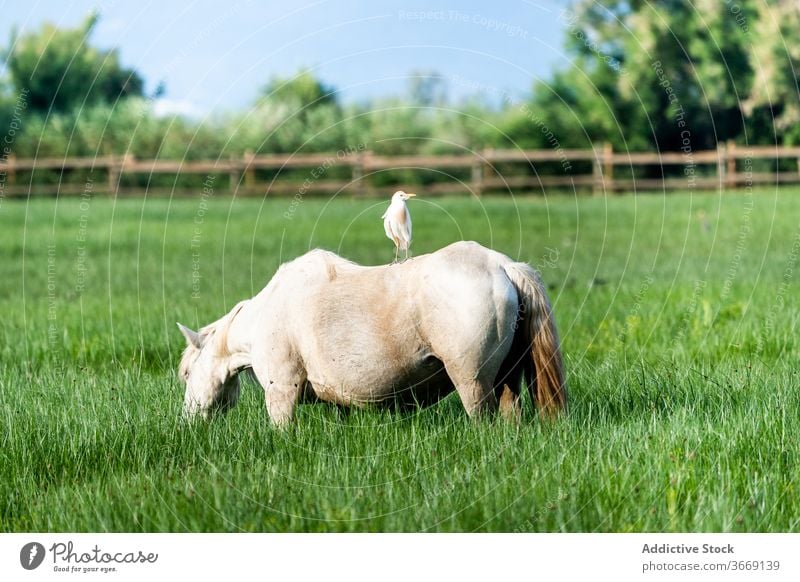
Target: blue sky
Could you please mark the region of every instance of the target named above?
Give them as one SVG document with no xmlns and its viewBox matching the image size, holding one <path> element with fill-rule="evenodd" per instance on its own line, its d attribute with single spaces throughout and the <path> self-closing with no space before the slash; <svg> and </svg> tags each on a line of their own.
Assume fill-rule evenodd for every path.
<svg viewBox="0 0 800 582">
<path fill-rule="evenodd" d="M 408 75 L 415 70 L 436 70 L 448 79 L 449 95 L 458 98 L 481 90 L 490 95 L 505 91 L 518 98 L 528 93 L 535 78 L 547 78 L 554 68 L 567 65 L 563 51 L 564 25 L 560 16 L 563 4 L 555 0 L 464 1 L 460 2 L 320 0 L 280 1 L 232 0 L 225 2 L 198 0 L 191 2 L 100 0 L 52 0 L 21 2 L 1 2 L 6 45 L 12 25 L 21 31 L 34 29 L 47 20 L 66 26 L 76 26 L 93 7 L 102 14 L 92 42 L 104 48 L 118 47 L 123 64 L 136 68 L 143 75 L 150 91 L 162 80 L 168 89 L 160 108 L 198 115 L 246 107 L 272 75 L 290 75 L 302 67 L 311 68 L 320 78 L 338 88 L 344 101 L 366 100 L 401 93 L 407 88 Z"/>
</svg>

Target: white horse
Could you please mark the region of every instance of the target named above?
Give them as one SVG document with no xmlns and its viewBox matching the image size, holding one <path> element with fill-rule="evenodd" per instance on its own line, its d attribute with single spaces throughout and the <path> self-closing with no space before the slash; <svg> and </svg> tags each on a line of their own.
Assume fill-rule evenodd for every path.
<svg viewBox="0 0 800 582">
<path fill-rule="evenodd" d="M 558 335 L 544 286 L 534 268 L 472 242 L 460 242 L 400 264 L 371 267 L 360 266 L 327 251 L 315 250 L 281 266 L 267 286 L 253 298 L 239 303 L 226 316 L 196 332 L 178 324 L 187 341 L 178 372 L 186 386 L 184 408 L 188 416 L 226 410 L 235 405 L 239 395 L 238 373 L 251 367 L 265 392 L 268 415 L 277 425 L 290 422 L 298 402 L 318 400 L 347 405 L 430 405 L 456 389 L 469 417 L 500 409 L 504 416 L 518 418 L 521 413 L 520 388 L 523 376 L 542 412 L 550 417 L 566 405 L 566 392 Z"/>
</svg>

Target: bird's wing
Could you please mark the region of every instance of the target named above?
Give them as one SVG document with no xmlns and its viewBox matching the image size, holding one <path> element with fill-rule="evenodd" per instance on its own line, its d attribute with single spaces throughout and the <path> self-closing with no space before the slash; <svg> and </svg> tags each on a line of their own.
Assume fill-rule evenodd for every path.
<svg viewBox="0 0 800 582">
<path fill-rule="evenodd" d="M 386 236 L 391 240 L 395 242 L 395 237 L 392 229 L 391 220 L 389 216 L 388 217 L 388 211 L 384 215 L 384 228 Z"/>
<path fill-rule="evenodd" d="M 411 229 L 410 214 L 407 207 L 404 204 L 394 210 L 390 216 L 390 225 L 396 241 L 401 250 L 406 250 L 410 244 L 411 238 Z"/>
</svg>

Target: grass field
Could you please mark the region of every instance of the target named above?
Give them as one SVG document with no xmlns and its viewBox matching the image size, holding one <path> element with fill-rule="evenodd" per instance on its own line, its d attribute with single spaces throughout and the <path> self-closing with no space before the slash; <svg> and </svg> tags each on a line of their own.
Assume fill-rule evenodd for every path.
<svg viewBox="0 0 800 582">
<path fill-rule="evenodd" d="M 196 326 L 210 321 L 262 288 L 281 262 L 318 246 L 367 264 L 385 263 L 394 256 L 379 219 L 386 201 L 255 200 L 77 199 L 0 202 L 0 531 L 797 531 L 800 527 L 800 345 L 797 340 L 800 191 L 788 190 L 752 193 L 591 198 L 451 198 L 414 201 L 415 255 L 470 238 L 539 267 L 550 288 L 565 352 L 570 394 L 570 412 L 554 424 L 541 423 L 528 406 L 520 427 L 497 421 L 469 422 L 455 397 L 413 415 L 366 410 L 345 414 L 327 405 L 301 406 L 296 425 L 284 431 L 269 426 L 260 387 L 248 382 L 240 405 L 226 417 L 210 423 L 185 424 L 179 418 L 183 393 L 174 373 L 183 343 L 174 321 Z"/>
</svg>

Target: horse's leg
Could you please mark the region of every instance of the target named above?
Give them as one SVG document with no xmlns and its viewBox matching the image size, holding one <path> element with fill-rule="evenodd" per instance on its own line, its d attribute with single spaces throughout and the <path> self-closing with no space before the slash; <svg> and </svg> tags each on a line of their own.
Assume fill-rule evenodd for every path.
<svg viewBox="0 0 800 582">
<path fill-rule="evenodd" d="M 471 381 L 456 383 L 456 389 L 461 399 L 463 405 L 468 415 L 472 418 L 482 416 L 488 413 L 495 413 L 498 407 L 498 403 L 491 382 L 476 380 Z"/>
<path fill-rule="evenodd" d="M 304 391 L 306 380 L 300 368 L 296 366 L 262 366 L 254 365 L 253 369 L 265 392 L 265 400 L 268 413 L 272 422 L 279 426 L 289 423 L 293 418 L 296 406 Z"/>
<path fill-rule="evenodd" d="M 507 420 L 517 422 L 521 421 L 522 414 L 520 393 L 519 389 L 514 390 L 507 384 L 503 384 L 499 389 L 500 394 L 499 399 L 499 410 L 502 417 Z M 494 390 L 498 391 L 498 386 Z"/>
<path fill-rule="evenodd" d="M 493 381 L 489 379 L 457 369 L 445 363 L 446 370 L 453 383 L 467 413 L 472 418 L 478 417 L 488 413 L 493 413 L 497 411 L 498 403 L 494 390 Z"/>
<path fill-rule="evenodd" d="M 279 426 L 287 425 L 293 418 L 295 409 L 300 397 L 302 390 L 303 382 L 272 382 L 265 391 L 265 397 L 268 413 L 272 422 Z"/>
</svg>

